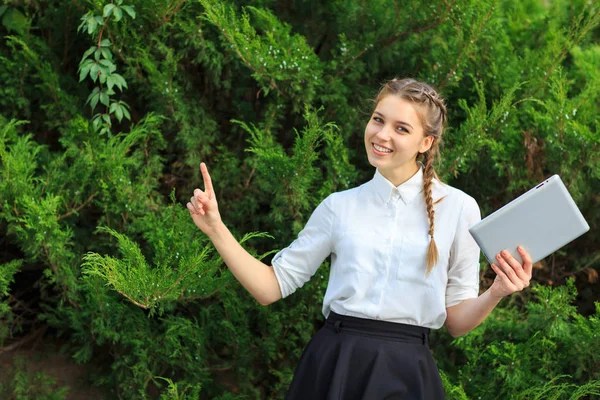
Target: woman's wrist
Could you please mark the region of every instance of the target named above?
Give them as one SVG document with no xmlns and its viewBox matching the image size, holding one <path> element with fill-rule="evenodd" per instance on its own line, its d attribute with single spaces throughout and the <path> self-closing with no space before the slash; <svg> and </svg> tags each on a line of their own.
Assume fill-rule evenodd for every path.
<svg viewBox="0 0 600 400">
<path fill-rule="evenodd" d="M 489 290 L 491 298 L 499 302 L 500 301 L 507 295 L 501 291 L 501 290 L 497 288 L 496 282 L 494 282 L 491 286 Z"/>
<path fill-rule="evenodd" d="M 224 237 L 228 232 L 228 229 L 222 221 L 219 221 L 208 233 L 207 231 L 207 235 L 212 242 L 218 241 Z"/>
</svg>

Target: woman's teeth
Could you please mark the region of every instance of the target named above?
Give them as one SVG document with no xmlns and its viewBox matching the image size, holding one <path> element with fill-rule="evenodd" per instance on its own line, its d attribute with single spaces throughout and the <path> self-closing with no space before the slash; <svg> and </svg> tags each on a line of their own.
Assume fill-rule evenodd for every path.
<svg viewBox="0 0 600 400">
<path fill-rule="evenodd" d="M 373 144 L 374 147 L 377 151 L 386 153 L 390 153 L 393 151 L 384 147 L 382 147 L 376 144 Z"/>
</svg>

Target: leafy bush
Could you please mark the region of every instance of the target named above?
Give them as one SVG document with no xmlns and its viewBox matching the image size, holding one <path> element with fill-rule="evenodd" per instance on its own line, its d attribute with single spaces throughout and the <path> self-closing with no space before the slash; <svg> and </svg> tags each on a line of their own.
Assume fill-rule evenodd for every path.
<svg viewBox="0 0 600 400">
<path fill-rule="evenodd" d="M 69 387 L 57 387 L 56 380 L 42 372 L 30 372 L 24 359 L 18 356 L 15 360 L 14 367 L 4 372 L 0 384 L 0 395 L 3 399 L 26 400 L 65 400 L 69 391 Z M 10 383 L 2 383 L 4 381 Z"/>
<path fill-rule="evenodd" d="M 94 379 L 116 398 L 282 398 L 304 346 L 322 322 L 321 303 L 328 276 L 328 263 L 295 295 L 268 308 L 260 307 L 233 278 L 205 236 L 194 227 L 183 205 L 200 182 L 199 161 L 209 164 L 224 221 L 251 252 L 268 263 L 274 249 L 285 247 L 299 232 L 317 204 L 330 193 L 358 185 L 374 174 L 364 157 L 363 130 L 379 83 L 392 77 L 414 76 L 440 88 L 451 114 L 438 171 L 444 180 L 474 196 L 485 215 L 553 173 L 560 173 L 593 230 L 536 266 L 534 289 L 507 300 L 479 329 L 455 341 L 443 331 L 434 334 L 434 350 L 449 398 L 575 398 L 598 396 L 597 339 L 599 311 L 594 290 L 599 262 L 598 235 L 600 175 L 599 116 L 600 8 L 588 0 L 526 1 L 447 0 L 398 2 L 346 0 L 315 4 L 274 1 L 148 1 L 48 1 L 8 2 L 0 7 L 0 225 L 4 243 L 0 273 L 0 345 L 11 343 L 27 332 L 22 320 L 39 320 L 67 339 L 73 359 L 81 363 L 94 361 L 105 366 L 105 373 Z M 33 298 L 35 315 L 23 313 L 22 296 Z M 482 288 L 488 287 L 492 275 L 483 267 Z"/>
</svg>

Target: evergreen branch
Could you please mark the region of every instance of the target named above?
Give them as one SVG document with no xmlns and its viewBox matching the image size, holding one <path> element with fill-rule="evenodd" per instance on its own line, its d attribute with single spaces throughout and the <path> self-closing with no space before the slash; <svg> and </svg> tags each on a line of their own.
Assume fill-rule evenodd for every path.
<svg viewBox="0 0 600 400">
<path fill-rule="evenodd" d="M 56 171 L 58 169 L 59 165 L 57 162 L 53 170 L 48 176 L 44 185 L 41 189 L 41 194 L 44 194 L 46 189 L 46 188 L 50 182 L 50 180 L 53 175 Z"/>
<path fill-rule="evenodd" d="M 169 22 L 174 15 L 177 14 L 181 7 L 187 0 L 180 0 L 173 8 L 172 10 L 168 10 L 162 18 L 161 24 L 157 26 L 157 29 L 163 25 Z"/>
<path fill-rule="evenodd" d="M 56 274 L 58 271 L 58 267 L 51 262 L 50 259 L 50 251 L 47 246 L 45 242 L 42 242 L 42 246 L 44 253 L 45 256 L 48 261 L 50 267 L 52 271 Z"/>
<path fill-rule="evenodd" d="M 106 32 L 110 40 L 113 45 L 113 49 L 115 49 L 120 59 L 126 64 L 132 66 L 132 64 L 128 62 L 128 59 L 126 58 L 121 50 L 122 44 L 124 43 L 124 39 L 121 40 L 121 45 L 119 46 L 115 45 L 116 42 L 110 28 L 107 27 Z M 135 63 L 135 70 L 137 78 L 141 79 L 148 80 L 143 73 L 139 63 Z"/>
<path fill-rule="evenodd" d="M 253 167 L 248 177 L 244 183 L 244 189 L 248 189 L 250 182 L 257 168 Z"/>
<path fill-rule="evenodd" d="M 437 27 L 445 22 L 447 18 L 450 13 L 452 7 L 456 2 L 458 0 L 454 0 L 451 4 L 446 3 L 446 7 L 445 14 L 441 17 L 435 21 L 428 25 L 422 27 L 414 28 L 408 30 L 400 33 L 394 36 L 383 42 L 383 46 L 391 45 L 396 41 L 401 38 L 415 33 L 419 33 L 428 31 Z"/>
<path fill-rule="evenodd" d="M 161 297 L 165 297 L 165 295 L 169 293 L 173 288 L 174 287 L 184 278 L 184 275 L 182 274 L 172 283 L 170 287 L 168 287 L 166 291 L 162 292 Z"/>
<path fill-rule="evenodd" d="M 87 200 L 86 200 L 79 206 L 58 217 L 59 221 L 64 219 L 73 214 L 79 211 L 92 201 L 93 199 L 97 194 L 98 193 L 93 193 L 95 194 L 90 195 Z"/>
<path fill-rule="evenodd" d="M 116 51 L 120 59 L 127 64 L 128 64 L 119 47 L 120 46 L 113 46 L 113 47 Z M 107 28 L 106 32 L 109 37 L 109 39 L 113 44 L 117 42 L 115 41 L 111 31 Z M 120 42 L 122 43 L 125 41 L 123 40 Z"/>
<path fill-rule="evenodd" d="M 151 306 L 148 304 L 144 304 L 140 303 L 132 298 L 124 292 L 120 290 L 113 285 L 114 289 L 120 294 L 126 298 L 132 303 L 143 309 L 147 309 Z M 148 301 L 148 299 L 145 300 Z"/>
<path fill-rule="evenodd" d="M 206 9 L 207 19 L 216 26 L 219 30 L 232 45 L 234 50 L 243 63 L 255 73 L 262 78 L 268 80 L 270 87 L 274 89 L 281 95 L 286 98 L 289 97 L 282 91 L 281 91 L 275 82 L 275 80 L 266 74 L 266 72 L 258 69 L 242 54 L 234 38 L 230 34 L 223 26 L 213 14 L 214 10 L 208 11 L 209 7 L 211 7 L 204 3 L 203 4 Z"/>
<path fill-rule="evenodd" d="M 455 64 L 445 76 L 443 81 L 439 83 L 436 86 L 438 90 L 442 90 L 448 83 L 449 78 L 453 75 L 460 66 L 462 60 L 464 59 L 473 47 L 474 49 L 475 41 L 472 39 L 475 37 L 482 31 L 484 26 L 489 21 L 494 10 L 494 6 L 490 6 L 490 7 L 484 18 L 482 20 L 480 24 L 474 29 L 466 40 L 467 45 L 462 48 Z"/>
<path fill-rule="evenodd" d="M 545 73 L 544 78 L 541 83 L 532 90 L 528 95 L 534 96 L 544 86 L 551 75 L 558 66 L 563 61 L 570 49 L 582 40 L 588 32 L 600 22 L 600 10 L 591 19 L 589 23 L 582 29 L 579 35 L 573 41 L 569 41 L 564 45 L 560 54 L 555 61 L 551 66 Z"/>
<path fill-rule="evenodd" d="M 185 299 L 192 300 L 202 300 L 210 298 L 220 291 L 227 287 L 229 284 L 229 282 L 228 282 L 223 285 L 223 286 L 216 289 L 212 292 L 208 294 L 201 296 L 190 296 Z"/>
<path fill-rule="evenodd" d="M 380 48 L 386 47 L 391 45 L 401 38 L 408 36 L 412 34 L 424 32 L 428 31 L 437 27 L 444 23 L 447 19 L 452 7 L 457 0 L 454 0 L 451 4 L 446 3 L 446 9 L 444 14 L 439 18 L 435 21 L 428 25 L 420 27 L 415 27 L 399 33 L 396 35 L 388 39 L 383 41 Z M 364 48 L 359 52 L 339 70 L 333 78 L 337 78 L 353 63 L 365 53 L 370 49 L 368 48 Z M 396 5 L 396 12 L 398 12 L 398 9 Z"/>
<path fill-rule="evenodd" d="M 245 65 L 253 71 L 260 76 L 269 80 L 270 86 L 274 89 L 281 95 L 286 98 L 289 97 L 282 91 L 281 91 L 273 79 L 265 73 L 259 70 L 252 65 L 241 53 L 237 45 L 238 44 L 234 45 L 234 49 L 237 54 Z M 214 22 L 215 24 L 231 43 L 235 43 L 232 37 L 215 21 Z"/>
<path fill-rule="evenodd" d="M 231 365 L 227 365 L 229 366 L 217 367 L 206 367 L 201 369 L 201 370 L 206 371 L 217 372 L 221 372 L 229 370 L 234 367 Z"/>
<path fill-rule="evenodd" d="M 368 49 L 369 48 L 364 48 L 366 49 L 363 49 L 357 54 L 348 62 L 344 64 L 344 67 L 340 69 L 336 75 L 335 74 L 334 78 L 338 78 L 347 68 L 365 53 Z M 384 47 L 385 45 L 381 46 Z"/>
</svg>

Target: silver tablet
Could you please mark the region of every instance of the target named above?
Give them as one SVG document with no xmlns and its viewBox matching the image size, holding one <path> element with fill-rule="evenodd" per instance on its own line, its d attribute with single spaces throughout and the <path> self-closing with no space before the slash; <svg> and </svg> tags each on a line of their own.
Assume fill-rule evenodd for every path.
<svg viewBox="0 0 600 400">
<path fill-rule="evenodd" d="M 570 195 L 564 184 L 558 175 L 554 175 L 485 218 L 471 227 L 469 231 L 490 263 L 494 263 L 496 254 L 505 249 L 509 251 L 522 264 L 522 260 L 516 248 L 519 244 L 530 254 L 534 264 L 589 230 L 589 226 Z"/>
</svg>

